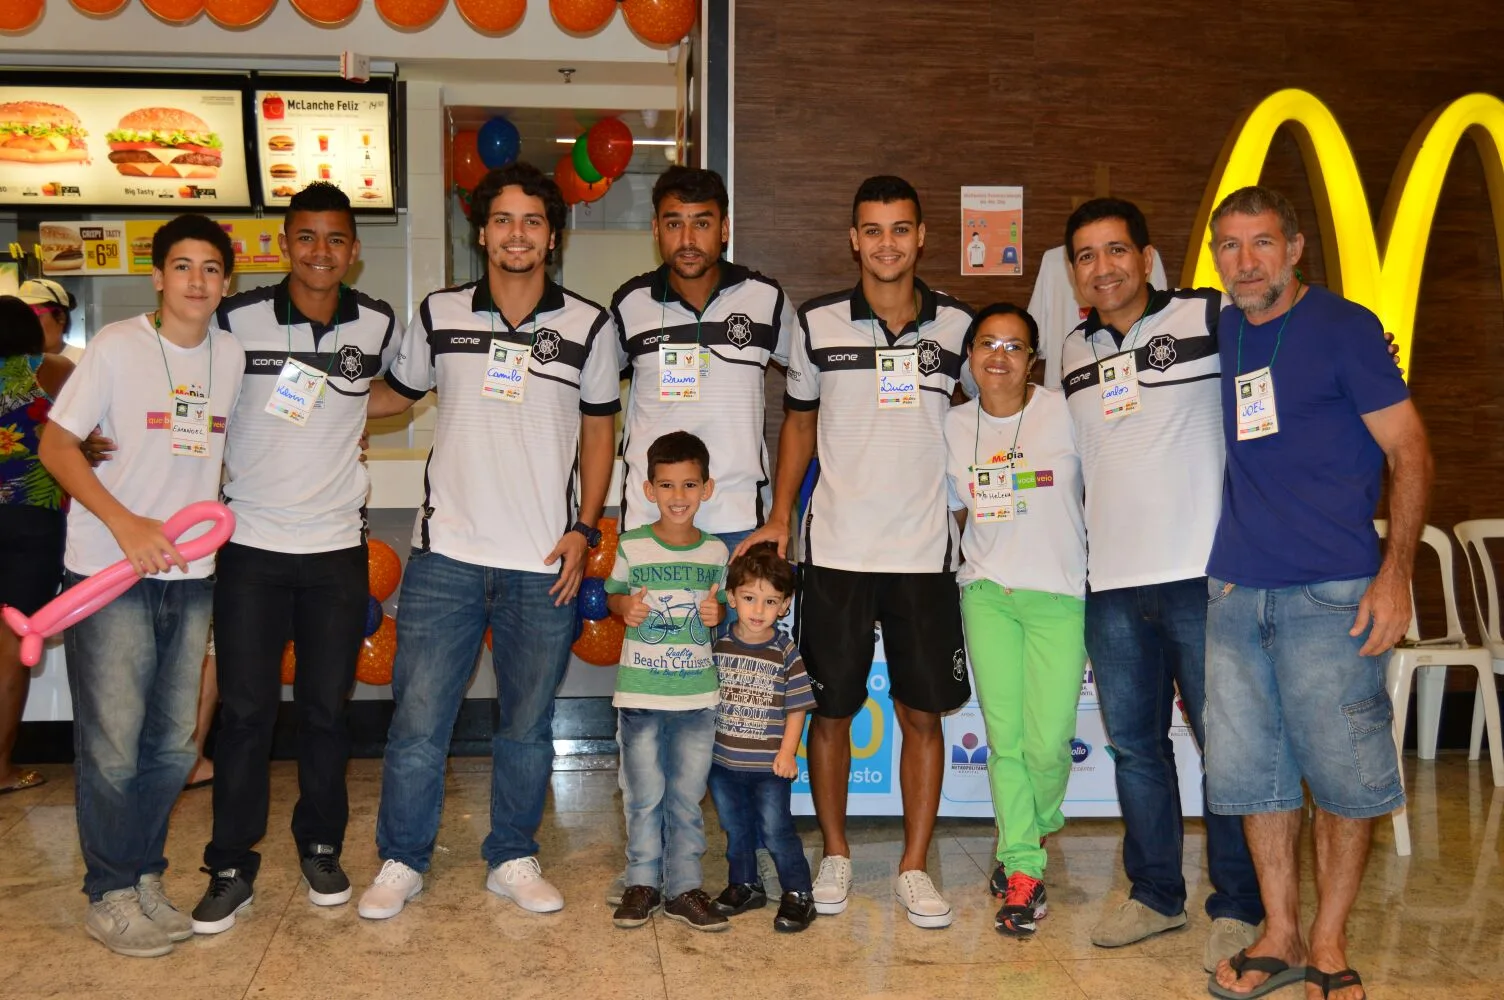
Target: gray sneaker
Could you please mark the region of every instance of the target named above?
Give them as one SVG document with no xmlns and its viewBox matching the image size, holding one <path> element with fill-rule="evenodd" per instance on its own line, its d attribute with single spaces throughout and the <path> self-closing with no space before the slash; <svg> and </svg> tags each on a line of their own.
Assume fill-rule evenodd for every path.
<svg viewBox="0 0 1504 1000">
<path fill-rule="evenodd" d="M 1095 925 L 1091 933 L 1091 941 L 1096 947 L 1111 948 L 1126 946 L 1164 932 L 1182 927 L 1187 923 L 1187 917 L 1184 911 L 1171 917 L 1163 915 L 1137 900 L 1128 899 Z"/>
<path fill-rule="evenodd" d="M 166 932 L 143 913 L 136 888 L 131 887 L 105 893 L 101 900 L 91 904 L 85 923 L 86 932 L 112 951 L 125 956 L 144 958 L 165 956 L 172 951 L 173 945 Z"/>
<path fill-rule="evenodd" d="M 140 909 L 149 920 L 164 931 L 172 943 L 187 940 L 194 935 L 191 919 L 180 911 L 164 894 L 161 874 L 147 874 L 140 877 L 137 887 Z"/>
</svg>

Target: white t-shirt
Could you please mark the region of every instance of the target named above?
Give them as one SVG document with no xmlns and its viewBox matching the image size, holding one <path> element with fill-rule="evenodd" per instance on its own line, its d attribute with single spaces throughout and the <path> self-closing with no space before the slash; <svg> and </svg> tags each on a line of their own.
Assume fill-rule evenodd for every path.
<svg viewBox="0 0 1504 1000">
<path fill-rule="evenodd" d="M 214 330 L 195 348 L 183 349 L 159 337 L 148 314 L 104 326 L 94 337 L 49 414 L 51 420 L 82 440 L 96 427 L 118 447 L 112 458 L 94 470 L 99 480 L 115 499 L 136 515 L 164 521 L 191 503 L 218 499 L 227 421 L 239 395 L 246 354 L 232 335 Z M 80 503 L 74 501 L 68 515 L 65 566 L 74 573 L 91 576 L 124 557 L 107 526 Z M 173 386 L 209 398 L 210 454 L 206 457 L 175 456 L 170 450 Z M 161 579 L 207 578 L 216 563 L 212 554 L 190 564 L 188 574 L 174 568 Z M 209 529 L 194 527 L 178 539 L 185 542 Z"/>
<path fill-rule="evenodd" d="M 428 295 L 421 303 L 386 379 L 391 389 L 416 400 L 436 387 L 439 397 L 437 425 L 424 479 L 424 499 L 416 518 L 413 545 L 474 565 L 556 575 L 561 564 L 545 565 L 544 560 L 578 516 L 578 448 L 581 414 L 610 416 L 621 409 L 616 335 L 607 311 L 549 281 L 533 316 L 514 329 L 493 304 L 485 279 Z M 493 339 L 532 347 L 521 402 L 512 402 L 483 395 Z"/>
<path fill-rule="evenodd" d="M 370 381 L 387 370 L 401 340 L 401 328 L 390 305 L 348 288 L 342 292 L 334 322 L 327 326 L 302 315 L 293 304 L 285 280 L 277 285 L 253 290 L 227 298 L 218 313 L 218 326 L 236 336 L 246 350 L 246 368 L 241 397 L 229 426 L 224 494 L 236 517 L 235 543 L 283 553 L 318 553 L 353 547 L 361 544 L 369 476 L 359 457 L 359 438 L 365 426 Z M 266 411 L 267 404 L 290 353 L 295 359 L 327 374 L 323 408 L 314 410 L 303 427 Z"/>
<path fill-rule="evenodd" d="M 968 512 L 961 543 L 964 561 L 957 574 L 958 585 L 985 578 L 1008 588 L 1030 590 L 1081 598 L 1085 595 L 1086 547 L 1080 458 L 1076 450 L 1073 426 L 1063 392 L 1037 386 L 1022 414 L 998 419 L 986 414 L 976 399 L 950 410 L 945 420 L 947 475 L 951 509 Z M 1012 460 L 1015 517 L 1009 521 L 978 523 L 973 516 L 973 465 L 997 465 Z"/>
<path fill-rule="evenodd" d="M 629 281 L 615 294 L 611 308 L 632 382 L 621 449 L 626 463 L 623 531 L 656 521 L 660 514 L 642 493 L 648 447 L 662 434 L 682 429 L 696 435 L 707 444 L 715 487 L 712 498 L 701 506 L 694 523 L 710 533 L 748 531 L 761 525 L 771 502 L 769 462 L 763 430 L 765 407 L 765 372 L 770 359 L 786 364 L 795 319 L 793 307 L 777 282 L 739 265 L 721 262 L 721 283 L 699 317 L 668 283 L 667 265 Z M 698 339 L 703 357 L 700 399 L 688 403 L 659 399 L 659 344 L 692 344 Z"/>
<path fill-rule="evenodd" d="M 1028 309 L 1040 328 L 1040 350 L 1045 362 L 1043 385 L 1050 388 L 1059 388 L 1061 384 L 1061 349 L 1066 336 L 1088 317 L 1090 309 L 1078 300 L 1064 245 L 1048 249 L 1043 256 Z M 1155 288 L 1168 287 L 1161 258 L 1156 251 L 1148 283 Z"/>
</svg>

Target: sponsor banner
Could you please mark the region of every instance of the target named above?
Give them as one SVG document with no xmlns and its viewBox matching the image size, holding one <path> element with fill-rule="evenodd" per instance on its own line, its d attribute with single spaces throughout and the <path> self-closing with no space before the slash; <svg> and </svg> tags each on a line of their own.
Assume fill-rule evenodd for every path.
<svg viewBox="0 0 1504 1000">
<path fill-rule="evenodd" d="M 43 271 L 45 275 L 76 274 L 83 276 L 150 275 L 152 268 L 151 255 L 152 237 L 166 219 L 137 220 L 45 222 L 39 226 L 40 250 Z M 280 250 L 277 237 L 281 231 L 282 219 L 262 218 L 217 220 L 230 237 L 234 253 L 234 274 L 287 272 L 290 263 Z"/>
<path fill-rule="evenodd" d="M 868 698 L 854 719 L 851 734 L 852 750 L 848 805 L 848 815 L 902 815 L 902 802 L 897 774 L 898 751 L 901 741 L 890 695 L 886 659 L 879 628 L 874 654 L 873 666 L 868 679 Z M 807 734 L 799 749 L 799 774 L 792 786 L 792 810 L 795 815 L 813 815 L 815 810 L 808 790 Z"/>
</svg>

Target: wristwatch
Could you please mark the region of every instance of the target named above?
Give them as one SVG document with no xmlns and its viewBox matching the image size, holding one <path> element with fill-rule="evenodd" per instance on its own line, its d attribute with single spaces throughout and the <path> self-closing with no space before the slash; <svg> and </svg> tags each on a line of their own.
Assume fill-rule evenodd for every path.
<svg viewBox="0 0 1504 1000">
<path fill-rule="evenodd" d="M 588 548 L 594 548 L 600 544 L 602 535 L 600 530 L 582 521 L 578 521 L 573 524 L 569 530 L 580 533 L 586 539 Z"/>
</svg>

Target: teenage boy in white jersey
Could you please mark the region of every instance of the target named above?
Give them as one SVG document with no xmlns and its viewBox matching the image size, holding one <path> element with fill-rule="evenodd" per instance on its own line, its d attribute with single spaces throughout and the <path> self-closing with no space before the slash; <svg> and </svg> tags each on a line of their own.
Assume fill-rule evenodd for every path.
<svg viewBox="0 0 1504 1000">
<path fill-rule="evenodd" d="M 358 905 L 361 917 L 392 918 L 421 890 L 439 828 L 446 757 L 455 721 L 487 626 L 492 628 L 499 720 L 494 737 L 490 832 L 482 846 L 491 891 L 534 913 L 559 910 L 564 898 L 541 874 L 536 840 L 553 758 L 551 727 L 555 691 L 563 679 L 575 634 L 574 601 L 608 488 L 613 459 L 614 415 L 620 409 L 617 347 L 609 313 L 548 280 L 545 270 L 565 220 L 565 206 L 557 185 L 530 164 L 517 163 L 489 172 L 474 190 L 471 218 L 487 260 L 484 280 L 425 297 L 385 381 L 372 390 L 371 417 L 399 412 L 436 387 L 439 393 L 438 421 L 412 546 L 399 596 L 398 641 L 392 687 L 396 710 L 388 735 L 376 837 L 383 868 Z"/>
<path fill-rule="evenodd" d="M 162 296 L 158 311 L 107 325 L 98 332 L 54 405 L 39 451 L 43 463 L 75 503 L 70 511 L 65 556 L 68 587 L 125 558 L 142 578 L 124 594 L 65 632 L 69 685 L 74 710 L 78 828 L 86 870 L 84 889 L 91 902 L 85 929 L 114 952 L 135 957 L 159 957 L 193 934 L 190 920 L 162 894 L 167 817 L 197 756 L 193 739 L 199 683 L 210 618 L 215 557 L 188 562 L 162 531 L 162 522 L 189 504 L 218 497 L 227 421 L 237 400 L 246 355 L 232 336 L 210 329 L 235 260 L 230 240 L 220 225 L 201 215 L 183 215 L 162 226 L 152 239 L 153 283 Z M 92 470 L 80 444 L 96 426 L 118 446 L 114 459 Z"/>
<path fill-rule="evenodd" d="M 363 513 L 369 479 L 358 453 L 371 380 L 386 369 L 401 338 L 392 307 L 342 285 L 361 248 L 349 199 L 337 186 L 319 181 L 297 192 L 287 208 L 279 244 L 292 265 L 283 282 L 228 297 L 218 311 L 218 327 L 235 335 L 247 352 L 244 386 L 227 439 L 225 497 L 238 518 L 234 539 L 219 552 L 215 606 L 220 724 L 215 756 L 213 835 L 203 854 L 210 882 L 192 917 L 197 934 L 221 933 L 234 925 L 237 912 L 251 902 L 261 856 L 253 849 L 266 833 L 270 793 L 268 764 L 281 696 L 280 665 L 285 644 L 294 640 L 299 664 L 293 688 L 297 718 L 299 795 L 291 822 L 311 903 L 324 906 L 345 903 L 352 891 L 339 861 L 348 815 L 345 771 L 350 749 L 345 714 L 370 599 Z"/>
<path fill-rule="evenodd" d="M 817 701 L 808 738 L 811 786 L 825 852 L 812 892 L 818 913 L 840 913 L 847 905 L 853 872 L 845 829 L 852 718 L 864 705 L 874 649 L 873 622 L 881 622 L 897 719 L 901 730 L 905 843 L 893 889 L 912 924 L 933 929 L 950 925 L 953 913 L 924 869 L 938 809 L 945 758 L 941 716 L 969 699 L 955 571 L 959 552 L 957 526 L 947 511 L 942 424 L 960 375 L 962 344 L 972 311 L 917 279 L 914 274 L 925 234 L 917 192 L 902 178 L 881 175 L 864 181 L 854 199 L 850 240 L 862 268 L 858 286 L 804 303 L 791 349 L 774 503 L 767 522 L 738 549 L 769 539 L 786 549 L 795 498 L 818 440 L 821 472 L 804 522 L 798 638 Z"/>
</svg>

